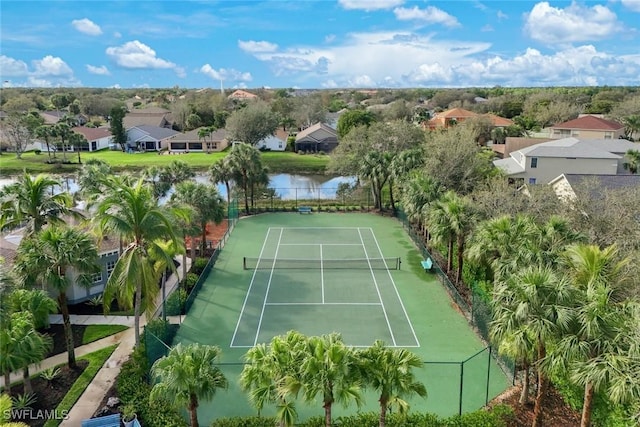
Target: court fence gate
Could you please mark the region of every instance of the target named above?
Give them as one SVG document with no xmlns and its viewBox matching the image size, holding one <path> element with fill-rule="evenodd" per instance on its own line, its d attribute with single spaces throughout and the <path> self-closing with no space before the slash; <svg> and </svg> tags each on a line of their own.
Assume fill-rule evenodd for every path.
<svg viewBox="0 0 640 427">
<path fill-rule="evenodd" d="M 424 238 L 415 228 L 408 218 L 405 212 L 398 208 L 396 217 L 402 222 L 405 229 L 421 253 L 423 259 L 431 258 L 433 264 L 432 271 L 447 291 L 467 320 L 485 343 L 489 343 L 488 349 L 491 342 L 489 334 L 489 326 L 492 319 L 491 310 L 484 296 L 479 293 L 476 289 L 471 289 L 470 301 L 464 298 L 460 293 L 456 286 L 453 284 L 444 270 L 426 247 Z M 515 363 L 511 358 L 501 355 L 496 351 L 489 351 L 492 355 L 505 374 L 511 378 L 512 385 L 515 383 L 517 373 Z"/>
</svg>

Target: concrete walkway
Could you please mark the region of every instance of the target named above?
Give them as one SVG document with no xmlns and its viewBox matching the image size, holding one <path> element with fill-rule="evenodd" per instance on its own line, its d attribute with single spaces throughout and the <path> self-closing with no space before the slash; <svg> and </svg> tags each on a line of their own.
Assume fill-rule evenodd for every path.
<svg viewBox="0 0 640 427">
<path fill-rule="evenodd" d="M 84 325 L 97 324 L 116 324 L 130 326 L 127 330 L 82 346 L 75 348 L 76 358 L 115 344 L 119 344 L 73 407 L 69 413 L 68 419 L 59 424 L 64 427 L 77 427 L 82 420 L 91 418 L 100 408 L 101 403 L 110 387 L 114 384 L 123 364 L 129 357 L 135 347 L 134 316 L 75 315 L 71 315 L 71 323 Z M 46 359 L 37 365 L 31 365 L 29 369 L 32 376 L 47 369 L 67 363 L 67 352 Z M 165 285 L 167 298 L 178 285 L 179 281 L 182 277 L 182 268 L 178 266 L 178 275 L 172 275 Z M 54 324 L 62 323 L 62 315 L 52 315 L 49 320 Z M 170 323 L 175 324 L 181 323 L 182 316 L 166 317 Z M 22 380 L 22 371 L 11 375 L 11 383 Z M 159 294 L 155 304 L 160 308 L 163 294 Z M 146 319 L 143 314 L 140 319 L 141 329 L 146 323 Z M 192 261 L 187 257 L 187 271 Z M 0 378 L 0 386 L 4 386 L 4 378 Z M 161 311 L 157 309 L 156 314 Z"/>
</svg>

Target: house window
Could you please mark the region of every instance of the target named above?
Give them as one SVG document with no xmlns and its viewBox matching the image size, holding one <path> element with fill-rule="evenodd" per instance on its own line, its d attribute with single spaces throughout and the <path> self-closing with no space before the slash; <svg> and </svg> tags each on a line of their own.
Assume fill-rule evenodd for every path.
<svg viewBox="0 0 640 427">
<path fill-rule="evenodd" d="M 186 143 L 182 142 L 175 142 L 171 143 L 171 149 L 174 150 L 185 150 L 186 148 Z"/>
<path fill-rule="evenodd" d="M 604 135 L 604 139 L 613 139 L 613 132 L 605 132 Z"/>
<path fill-rule="evenodd" d="M 536 178 L 529 178 L 529 184 L 536 184 Z"/>
<path fill-rule="evenodd" d="M 94 274 L 92 278 L 92 282 L 95 284 L 102 282 L 102 272 L 99 273 L 95 274 Z"/>
<path fill-rule="evenodd" d="M 536 157 L 532 157 L 534 158 L 531 158 L 530 167 L 533 168 L 537 168 L 538 160 Z"/>
<path fill-rule="evenodd" d="M 107 277 L 109 277 L 114 269 L 116 264 L 117 260 L 111 260 L 106 263 L 106 267 Z"/>
</svg>

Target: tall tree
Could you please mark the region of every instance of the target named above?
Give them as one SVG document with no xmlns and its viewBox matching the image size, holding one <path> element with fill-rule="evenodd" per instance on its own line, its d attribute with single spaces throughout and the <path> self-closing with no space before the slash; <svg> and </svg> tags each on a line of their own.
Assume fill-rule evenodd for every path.
<svg viewBox="0 0 640 427">
<path fill-rule="evenodd" d="M 191 207 L 196 217 L 195 219 L 200 227 L 201 246 L 200 251 L 201 257 L 205 254 L 207 238 L 207 225 L 210 221 L 217 225 L 221 223 L 224 218 L 224 203 L 215 186 L 189 181 L 180 182 L 176 187 L 176 191 L 171 195 L 171 200 L 175 202 L 182 203 Z"/>
<path fill-rule="evenodd" d="M 58 306 L 63 318 L 68 357 L 68 364 L 70 368 L 76 368 L 75 350 L 66 293 L 73 280 L 78 284 L 84 286 L 90 286 L 92 282 L 92 275 L 99 271 L 97 246 L 93 237 L 86 232 L 75 228 L 50 226 L 29 238 L 22 241 L 18 248 L 16 262 L 14 268 L 22 282 L 31 286 L 39 283 L 44 287 L 48 287 L 57 293 Z"/>
<path fill-rule="evenodd" d="M 240 188 L 243 193 L 245 204 L 245 212 L 249 214 L 249 200 L 251 197 L 251 207 L 254 203 L 253 194 L 256 184 L 261 183 L 268 179 L 260 157 L 260 152 L 254 147 L 248 144 L 238 143 L 232 147 L 231 151 L 227 157 L 229 166 L 232 173 L 235 184 Z"/>
<path fill-rule="evenodd" d="M 414 370 L 422 367 L 423 363 L 419 356 L 405 349 L 395 349 L 386 347 L 382 341 L 376 341 L 372 346 L 357 353 L 359 367 L 365 386 L 371 388 L 379 393 L 379 403 L 380 407 L 379 426 L 386 427 L 386 415 L 390 405 L 395 404 L 399 406 L 402 412 L 406 412 L 409 404 L 402 398 L 417 394 L 422 397 L 426 397 L 427 391 L 424 385 L 416 379 Z"/>
<path fill-rule="evenodd" d="M 49 296 L 48 293 L 40 289 L 14 289 L 7 299 L 13 312 L 24 311 L 29 312 L 33 315 L 34 325 L 35 329 L 49 328 L 49 315 L 58 312 L 58 306 L 56 301 Z"/>
<path fill-rule="evenodd" d="M 278 126 L 278 119 L 266 103 L 260 101 L 252 103 L 244 108 L 234 111 L 226 121 L 226 128 L 231 140 L 245 143 L 249 145 L 254 146 L 261 140 L 273 134 Z"/>
<path fill-rule="evenodd" d="M 35 129 L 34 135 L 39 138 L 44 138 L 47 149 L 47 153 L 50 160 L 51 158 L 51 149 L 50 142 L 54 135 L 54 128 L 49 125 L 42 125 Z M 55 156 L 55 150 L 54 152 L 54 158 Z"/>
<path fill-rule="evenodd" d="M 334 403 L 341 403 L 346 406 L 350 401 L 355 401 L 358 407 L 363 403 L 360 388 L 360 378 L 357 371 L 356 358 L 353 350 L 346 346 L 342 340 L 340 334 L 333 333 L 327 335 L 311 337 L 307 340 L 304 358 L 298 376 L 288 380 L 285 389 L 296 394 L 301 391 L 305 400 L 312 403 L 319 395 L 325 412 L 325 427 L 332 427 L 332 407 Z"/>
<path fill-rule="evenodd" d="M 127 139 L 126 130 L 124 127 L 123 120 L 126 114 L 126 110 L 125 107 L 119 105 L 114 107 L 110 111 L 110 116 L 109 120 L 110 126 L 110 130 L 113 137 L 113 141 L 120 146 L 122 151 L 126 151 L 126 147 Z"/>
<path fill-rule="evenodd" d="M 573 245 L 567 249 L 564 258 L 569 280 L 577 293 L 573 312 L 575 321 L 554 350 L 556 362 L 569 371 L 572 379 L 584 387 L 584 397 L 581 421 L 581 427 L 590 427 L 594 394 L 603 391 L 609 386 L 608 380 L 615 372 L 616 368 L 609 364 L 606 355 L 623 353 L 619 350 L 621 332 L 626 319 L 627 310 L 625 306 L 627 289 L 633 281 L 627 268 L 631 259 L 627 258 L 621 260 L 617 248 L 613 246 L 603 249 L 593 245 Z"/>
<path fill-rule="evenodd" d="M 626 160 L 624 164 L 625 169 L 629 171 L 631 174 L 637 174 L 640 167 L 640 150 L 628 150 L 625 155 Z"/>
<path fill-rule="evenodd" d="M 308 338 L 296 331 L 290 331 L 286 334 L 274 337 L 268 345 L 259 344 L 250 349 L 244 356 L 245 364 L 240 377 L 240 383 L 243 389 L 249 392 L 249 398 L 258 411 L 258 416 L 266 404 L 273 403 L 277 405 L 277 416 L 280 427 L 288 427 L 294 425 L 297 416 L 294 401 L 288 397 L 288 391 L 285 386 L 288 378 L 295 378 L 303 361 L 305 344 Z"/>
<path fill-rule="evenodd" d="M 41 174 L 34 177 L 25 173 L 15 182 L 0 190 L 0 229 L 12 229 L 26 222 L 28 233 L 39 232 L 45 224 L 59 224 L 64 222 L 63 215 L 71 214 L 72 198 L 68 193 L 61 193 L 53 194 L 54 188 L 61 186 L 60 182 L 45 174 Z"/>
<path fill-rule="evenodd" d="M 209 401 L 213 399 L 218 389 L 224 389 L 228 388 L 228 382 L 220 368 L 218 367 L 221 351 L 218 347 L 203 345 L 197 343 L 184 346 L 180 343 L 169 351 L 168 355 L 156 360 L 151 369 L 152 377 L 158 381 L 152 388 L 150 396 L 151 401 L 161 398 L 173 403 L 177 406 L 185 406 L 189 413 L 191 427 L 199 427 L 197 409 L 201 400 Z"/>
<path fill-rule="evenodd" d="M 351 110 L 344 113 L 339 117 L 337 127 L 337 133 L 340 138 L 344 137 L 353 129 L 360 126 L 368 126 L 377 120 L 371 111 L 355 109 L 357 110 Z"/>
<path fill-rule="evenodd" d="M 234 172 L 230 161 L 228 156 L 224 158 L 217 161 L 210 167 L 209 171 L 210 181 L 215 184 L 224 183 L 226 191 L 227 206 L 230 206 L 231 202 L 231 184 L 234 178 Z"/>
<path fill-rule="evenodd" d="M 156 261 L 151 255 L 167 258 L 166 265 L 173 265 L 169 255 L 162 250 L 161 243 L 170 239 L 176 247 L 180 245 L 174 226 L 169 217 L 159 206 L 149 187 L 144 185 L 144 181 L 140 179 L 132 185 L 116 179 L 110 179 L 107 183 L 107 195 L 98 203 L 95 218 L 98 230 L 102 233 L 112 232 L 120 236 L 127 243 L 106 284 L 103 299 L 107 312 L 114 298 L 125 308 L 134 308 L 135 336 L 137 346 L 140 342 L 140 317 L 142 313 L 142 298 L 145 297 L 147 313 L 153 313 L 155 297 L 158 293 L 159 273 L 153 268 Z"/>
<path fill-rule="evenodd" d="M 518 349 L 516 353 L 527 353 L 530 349 L 534 352 L 532 359 L 537 372 L 538 386 L 534 409 L 532 427 L 540 427 L 542 423 L 544 400 L 548 386 L 548 378 L 542 363 L 547 356 L 547 349 L 559 339 L 561 331 L 567 329 L 572 319 L 570 305 L 573 301 L 573 293 L 568 283 L 549 268 L 532 266 L 519 271 L 494 285 L 491 304 L 494 318 L 490 325 L 491 338 L 500 345 L 506 341 L 510 345 L 520 345 L 525 346 L 534 345 L 532 350 L 527 347 Z"/>
<path fill-rule="evenodd" d="M 68 123 L 61 121 L 53 125 L 54 136 L 60 140 L 60 148 L 63 154 L 63 161 L 66 161 L 67 146 L 71 139 L 71 136 L 73 133 Z"/>
</svg>

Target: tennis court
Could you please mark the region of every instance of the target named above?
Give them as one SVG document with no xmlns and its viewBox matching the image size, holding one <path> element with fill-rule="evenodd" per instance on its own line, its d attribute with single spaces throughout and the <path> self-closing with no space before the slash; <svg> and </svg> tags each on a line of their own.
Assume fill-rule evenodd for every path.
<svg viewBox="0 0 640 427">
<path fill-rule="evenodd" d="M 294 329 L 308 335 L 320 335 L 339 330 L 348 346 L 367 347 L 378 338 L 395 347 L 419 347 L 419 343 L 390 271 L 400 268 L 400 258 L 384 257 L 372 228 L 350 227 L 270 227 L 266 233 L 259 256 L 255 258 L 243 258 L 243 268 L 251 271 L 252 276 L 230 346 L 248 348 Z"/>
<path fill-rule="evenodd" d="M 201 402 L 198 413 L 204 426 L 219 417 L 257 415 L 238 383 L 244 353 L 253 345 L 270 341 L 272 337 L 294 329 L 308 335 L 340 332 L 346 344 L 357 347 L 368 346 L 380 338 L 389 346 L 409 348 L 426 362 L 417 375 L 425 384 L 430 396 L 426 399 L 411 399 L 412 410 L 448 415 L 480 408 L 486 401 L 506 389 L 510 382 L 485 349 L 484 345 L 452 303 L 446 291 L 433 275 L 425 272 L 420 265 L 422 258 L 400 223 L 394 219 L 363 213 L 302 215 L 295 213 L 273 213 L 240 219 L 182 323 L 174 342 L 198 342 L 222 347 L 222 368 L 230 383 L 229 390 L 218 392 L 212 403 Z M 298 409 L 300 419 L 322 414 L 321 404 L 309 405 L 299 402 Z M 366 392 L 364 410 L 378 411 L 376 396 Z M 335 416 L 353 414 L 359 409 L 355 406 L 344 409 L 338 405 L 334 409 Z M 264 408 L 263 415 L 272 415 L 276 408 Z"/>
</svg>

